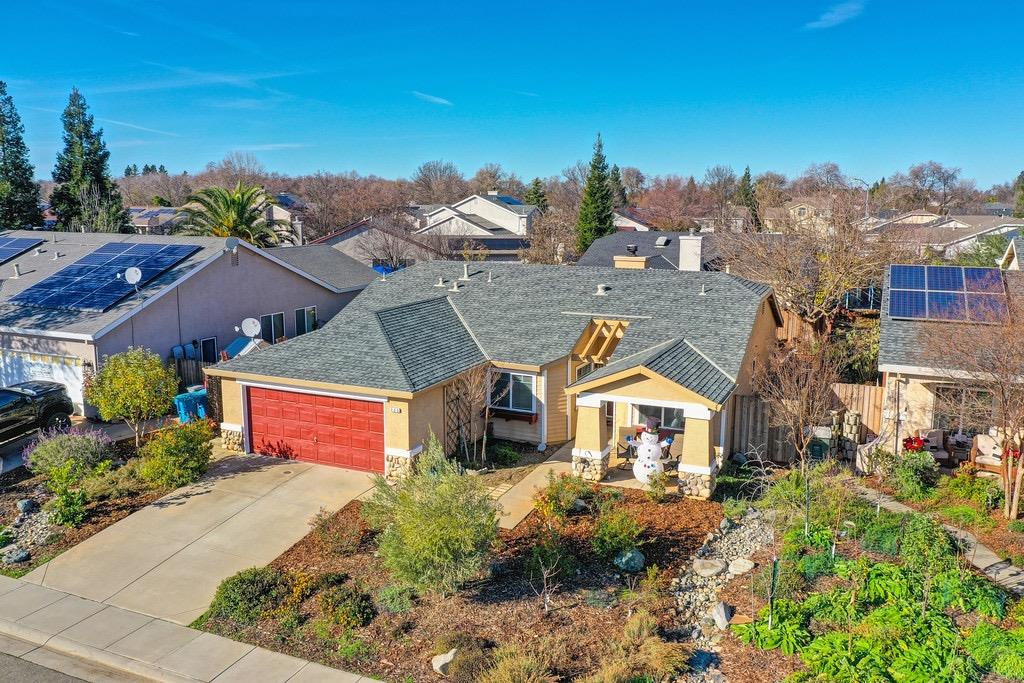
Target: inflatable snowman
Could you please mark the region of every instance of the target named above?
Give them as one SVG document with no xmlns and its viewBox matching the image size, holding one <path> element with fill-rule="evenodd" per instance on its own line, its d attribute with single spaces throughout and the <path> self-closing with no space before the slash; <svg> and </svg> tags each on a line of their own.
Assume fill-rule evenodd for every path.
<svg viewBox="0 0 1024 683">
<path fill-rule="evenodd" d="M 644 430 L 639 435 L 639 443 L 636 447 L 636 460 L 633 467 L 634 476 L 642 484 L 649 484 L 651 476 L 664 472 L 664 465 L 662 457 L 662 449 L 671 442 L 671 438 L 658 442 L 658 433 Z"/>
</svg>

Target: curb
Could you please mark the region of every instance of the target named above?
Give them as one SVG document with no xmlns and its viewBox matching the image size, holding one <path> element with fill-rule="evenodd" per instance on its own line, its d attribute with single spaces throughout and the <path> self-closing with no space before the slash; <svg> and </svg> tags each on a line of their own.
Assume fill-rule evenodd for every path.
<svg viewBox="0 0 1024 683">
<path fill-rule="evenodd" d="M 149 664 L 75 641 L 59 635 L 50 635 L 38 630 L 0 618 L 0 634 L 35 645 L 41 648 L 117 671 L 159 683 L 197 683 L 197 679 L 182 676 Z"/>
</svg>

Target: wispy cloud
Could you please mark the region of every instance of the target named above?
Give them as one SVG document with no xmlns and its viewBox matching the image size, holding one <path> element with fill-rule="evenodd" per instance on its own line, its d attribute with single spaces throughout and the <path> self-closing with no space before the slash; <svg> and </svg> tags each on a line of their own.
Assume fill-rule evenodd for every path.
<svg viewBox="0 0 1024 683">
<path fill-rule="evenodd" d="M 521 91 L 517 90 L 512 92 L 514 94 L 526 97 L 530 97 L 535 98 L 541 96 L 537 93 L 528 91 Z"/>
<path fill-rule="evenodd" d="M 836 27 L 853 19 L 860 15 L 864 9 L 864 3 L 860 0 L 853 0 L 834 5 L 824 12 L 816 19 L 805 24 L 803 28 L 806 30 L 822 30 Z"/>
<path fill-rule="evenodd" d="M 106 86 L 90 88 L 90 93 L 101 93 L 105 94 L 179 89 L 212 85 L 228 85 L 243 89 L 254 90 L 264 89 L 260 82 L 266 80 L 296 75 L 309 72 L 284 71 L 249 73 L 227 73 L 195 70 L 183 67 L 176 67 L 154 62 L 146 62 L 147 65 L 159 68 L 173 75 L 169 77 L 150 80 L 124 83 L 117 83 Z"/>
<path fill-rule="evenodd" d="M 95 120 L 100 122 L 132 129 L 170 137 L 182 137 L 177 133 L 152 128 L 143 126 L 129 122 L 118 120 L 99 117 L 94 117 Z M 28 106 L 27 109 L 48 113 L 57 114 L 62 113 L 55 109 L 32 106 Z"/>
<path fill-rule="evenodd" d="M 416 97 L 424 101 L 434 104 L 449 106 L 454 106 L 453 102 L 444 98 L 415 90 L 411 93 Z"/>
</svg>

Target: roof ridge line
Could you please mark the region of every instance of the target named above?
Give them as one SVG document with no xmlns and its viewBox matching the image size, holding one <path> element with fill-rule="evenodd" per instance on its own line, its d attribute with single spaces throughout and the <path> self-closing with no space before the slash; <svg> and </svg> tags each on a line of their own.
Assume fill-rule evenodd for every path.
<svg viewBox="0 0 1024 683">
<path fill-rule="evenodd" d="M 711 365 L 735 384 L 738 384 L 737 380 L 734 376 L 723 369 L 714 361 L 688 340 L 684 337 L 682 341 Z"/>
<path fill-rule="evenodd" d="M 450 296 L 446 295 L 444 297 L 453 310 L 467 332 L 473 340 L 481 354 L 482 354 L 487 361 L 493 362 L 493 360 L 489 353 L 485 350 L 483 346 L 456 305 L 452 300 Z"/>
</svg>

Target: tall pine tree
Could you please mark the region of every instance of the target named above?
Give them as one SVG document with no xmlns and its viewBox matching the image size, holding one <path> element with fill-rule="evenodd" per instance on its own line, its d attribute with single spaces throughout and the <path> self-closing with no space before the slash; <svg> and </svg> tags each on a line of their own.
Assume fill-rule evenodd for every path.
<svg viewBox="0 0 1024 683">
<path fill-rule="evenodd" d="M 102 129 L 96 129 L 83 95 L 74 87 L 62 116 L 64 149 L 59 153 L 53 173 L 53 180 L 58 184 L 51 195 L 51 204 L 58 216 L 58 229 L 91 231 L 98 228 L 106 231 L 114 227 L 120 230 L 127 230 L 127 215 L 118 189 L 109 172 L 109 153 L 102 138 Z"/>
<path fill-rule="evenodd" d="M 626 192 L 623 185 L 620 170 L 617 165 L 613 165 L 610 170 L 608 182 L 612 200 L 613 208 L 620 208 L 625 207 L 628 203 Z"/>
<path fill-rule="evenodd" d="M 1014 184 L 1015 196 L 1015 204 L 1013 216 L 1017 218 L 1024 218 L 1024 170 L 1018 176 Z"/>
<path fill-rule="evenodd" d="M 549 206 L 549 202 L 547 198 L 545 186 L 539 177 L 535 177 L 525 193 L 523 199 L 527 204 L 537 206 L 543 212 L 547 210 Z"/>
<path fill-rule="evenodd" d="M 594 145 L 594 151 L 580 206 L 577 227 L 577 250 L 582 255 L 595 239 L 614 232 L 613 202 L 609 184 L 609 170 L 603 150 L 603 142 L 599 133 Z"/>
<path fill-rule="evenodd" d="M 25 228 L 42 224 L 42 216 L 39 207 L 39 187 L 33 178 L 33 169 L 28 157 L 28 149 L 23 140 L 24 129 L 5 82 L 0 81 L 0 228 L 9 229 Z"/>
<path fill-rule="evenodd" d="M 749 210 L 751 224 L 754 229 L 759 232 L 762 230 L 756 193 L 749 166 L 747 166 L 739 182 L 736 193 L 736 197 L 740 205 L 745 207 Z"/>
</svg>

